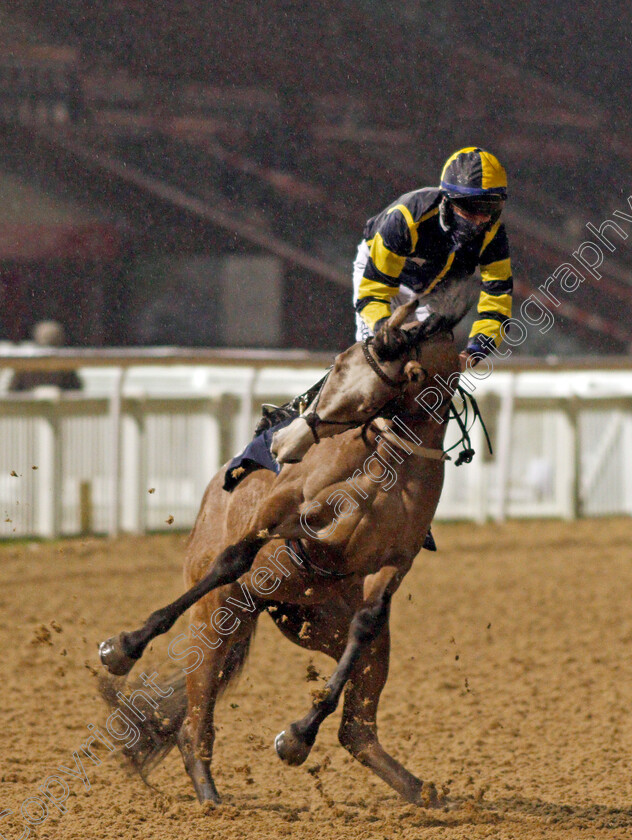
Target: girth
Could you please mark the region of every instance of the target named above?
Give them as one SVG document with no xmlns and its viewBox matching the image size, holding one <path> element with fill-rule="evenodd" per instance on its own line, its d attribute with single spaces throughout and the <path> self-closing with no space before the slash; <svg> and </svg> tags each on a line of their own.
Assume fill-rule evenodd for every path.
<svg viewBox="0 0 632 840">
<path fill-rule="evenodd" d="M 341 580 L 355 574 L 354 572 L 343 573 L 332 570 L 324 569 L 318 566 L 311 560 L 307 551 L 302 544 L 300 540 L 296 540 L 286 539 L 286 545 L 290 550 L 296 554 L 301 561 L 307 572 L 313 576 L 318 576 L 329 579 Z"/>
</svg>

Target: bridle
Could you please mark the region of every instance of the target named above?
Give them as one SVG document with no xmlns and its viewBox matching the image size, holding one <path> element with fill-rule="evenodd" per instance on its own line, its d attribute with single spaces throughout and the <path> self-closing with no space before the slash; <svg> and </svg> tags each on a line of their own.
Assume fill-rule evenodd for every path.
<svg viewBox="0 0 632 840">
<path fill-rule="evenodd" d="M 481 424 L 490 453 L 492 453 L 491 441 L 475 398 L 458 384 L 456 390 L 463 401 L 463 410 L 459 412 L 451 399 L 448 408 L 448 417 L 456 420 L 462 436 L 447 452 L 461 445 L 462 450 L 455 462 L 456 467 L 464 463 L 470 463 L 475 453 L 471 445 L 468 424 L 468 400 L 474 415 L 472 425 L 478 420 Z M 324 377 L 313 403 L 313 409 L 307 414 L 301 414 L 300 418 L 304 419 L 311 431 L 316 444 L 320 442 L 318 428 L 321 424 L 338 425 L 345 425 L 351 428 L 359 426 L 360 422 L 356 420 L 329 420 L 321 418 L 317 412 L 318 404 L 331 370 Z M 409 380 L 405 376 L 397 380 L 391 377 L 380 367 L 379 363 L 371 353 L 370 346 L 374 337 L 370 336 L 362 342 L 363 356 L 376 375 L 387 385 L 398 392 Z M 365 444 L 370 447 L 366 432 L 377 417 L 392 419 L 396 407 L 394 403 L 399 395 L 396 394 L 382 406 L 362 424 L 362 438 Z M 441 450 L 424 450 L 425 457 L 436 457 L 428 452 L 437 453 Z M 446 453 L 441 451 L 442 460 L 450 460 Z M 422 367 L 426 380 L 429 373 Z M 447 331 L 453 341 L 454 339 L 452 331 Z M 398 416 L 403 413 L 398 410 Z"/>
<path fill-rule="evenodd" d="M 322 424 L 339 425 L 347 425 L 351 428 L 359 425 L 357 420 L 350 421 L 346 420 L 329 420 L 321 418 L 316 411 L 324 387 L 330 374 L 326 375 L 315 398 L 312 410 L 307 414 L 301 415 L 311 430 L 315 444 L 319 443 L 318 426 Z M 381 367 L 370 351 L 370 345 L 374 338 L 370 336 L 361 343 L 364 357 L 371 368 L 384 383 L 398 392 L 403 384 L 404 386 L 408 381 L 406 377 L 397 380 L 389 376 Z M 362 424 L 362 436 L 368 446 L 366 438 L 366 432 L 371 423 L 385 409 L 384 405 Z M 393 401 L 389 400 L 387 404 Z"/>
<path fill-rule="evenodd" d="M 405 377 L 399 380 L 396 380 L 388 376 L 371 353 L 369 347 L 373 340 L 373 336 L 369 336 L 362 344 L 362 348 L 364 356 L 368 364 L 383 382 L 391 387 L 398 389 L 400 385 L 407 381 Z"/>
</svg>

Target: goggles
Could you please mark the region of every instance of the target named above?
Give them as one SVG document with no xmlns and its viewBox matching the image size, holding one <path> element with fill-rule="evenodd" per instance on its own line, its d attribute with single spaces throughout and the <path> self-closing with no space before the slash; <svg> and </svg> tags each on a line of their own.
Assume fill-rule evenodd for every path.
<svg viewBox="0 0 632 840">
<path fill-rule="evenodd" d="M 475 214 L 492 214 L 497 211 L 502 210 L 504 206 L 504 199 L 498 196 L 491 196 L 487 197 L 477 196 L 476 197 L 468 196 L 469 197 L 449 198 L 452 203 L 465 212 Z"/>
</svg>

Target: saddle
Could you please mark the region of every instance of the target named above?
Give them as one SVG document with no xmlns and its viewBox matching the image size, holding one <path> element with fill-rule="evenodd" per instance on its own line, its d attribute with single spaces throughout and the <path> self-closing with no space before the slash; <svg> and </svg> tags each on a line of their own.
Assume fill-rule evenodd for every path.
<svg viewBox="0 0 632 840">
<path fill-rule="evenodd" d="M 285 419 L 272 425 L 267 425 L 269 418 L 265 417 L 259 422 L 257 429 L 266 421 L 263 431 L 259 432 L 255 431 L 255 435 L 250 443 L 237 455 L 231 460 L 225 473 L 223 489 L 231 493 L 237 485 L 253 472 L 259 469 L 268 469 L 277 474 L 280 472 L 280 466 L 271 453 L 272 438 L 275 432 L 291 423 L 298 415 L 297 411 L 288 411 Z"/>
</svg>

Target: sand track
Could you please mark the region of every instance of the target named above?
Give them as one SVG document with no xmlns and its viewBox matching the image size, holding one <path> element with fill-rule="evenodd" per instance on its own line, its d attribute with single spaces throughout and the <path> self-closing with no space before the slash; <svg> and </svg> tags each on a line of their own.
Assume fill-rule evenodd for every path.
<svg viewBox="0 0 632 840">
<path fill-rule="evenodd" d="M 326 676 L 332 661 L 290 645 L 264 615 L 244 677 L 220 703 L 214 774 L 225 804 L 209 813 L 198 806 L 176 752 L 152 776 L 154 791 L 126 773 L 117 757 L 103 755 L 100 766 L 85 762 L 90 791 L 79 778 L 68 777 L 67 813 L 51 812 L 35 831 L 38 838 L 153 838 L 187 840 L 222 838 L 368 838 L 452 838 L 630 838 L 632 831 L 632 519 L 575 522 L 512 523 L 504 526 L 436 525 L 439 554 L 422 553 L 394 600 L 391 675 L 381 703 L 380 732 L 383 745 L 421 777 L 449 786 L 457 807 L 451 814 L 425 812 L 404 803 L 378 779 L 349 758 L 336 741 L 339 713 L 328 720 L 306 765 L 295 770 L 281 765 L 272 748 L 273 735 L 306 710 L 315 684 L 304 679 L 309 661 Z M 2 654 L 3 724 L 0 733 L 0 808 L 18 813 L 0 820 L 0 832 L 9 840 L 22 835 L 20 807 L 59 766 L 75 767 L 72 754 L 88 736 L 87 724 L 104 721 L 104 709 L 96 691 L 96 641 L 119 629 L 135 627 L 148 613 L 180 592 L 183 537 L 175 536 L 0 545 L 0 641 Z M 146 663 L 164 669 L 166 642 L 159 640 Z M 31 800 L 30 814 L 42 813 Z"/>
</svg>

